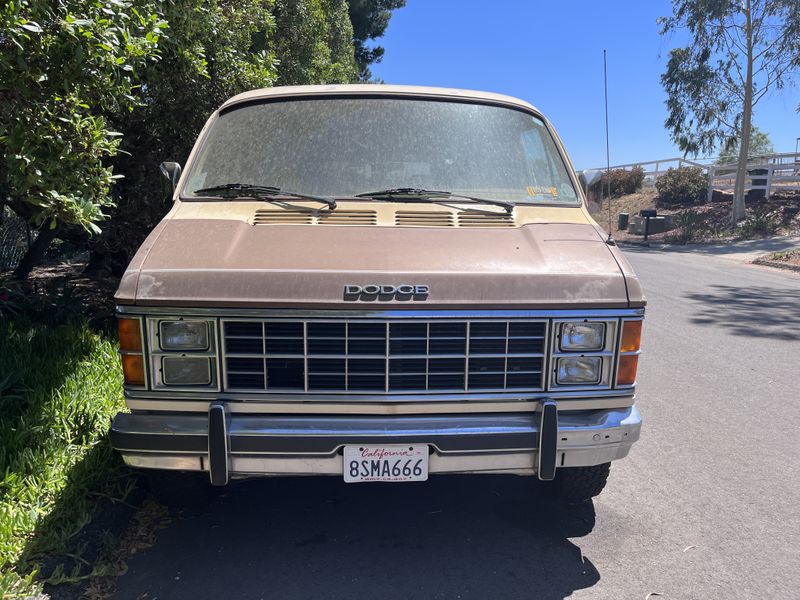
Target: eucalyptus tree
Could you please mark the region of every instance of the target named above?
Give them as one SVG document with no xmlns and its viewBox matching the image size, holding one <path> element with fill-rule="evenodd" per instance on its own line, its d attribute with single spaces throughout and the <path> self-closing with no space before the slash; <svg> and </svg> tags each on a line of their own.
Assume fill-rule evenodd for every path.
<svg viewBox="0 0 800 600">
<path fill-rule="evenodd" d="M 769 136 L 754 125 L 753 125 L 750 133 L 748 149 L 748 157 L 755 157 L 767 155 L 775 152 L 774 147 Z M 740 150 L 739 138 L 735 138 L 722 146 L 716 163 L 722 165 L 730 165 L 735 163 L 738 158 Z"/>
<path fill-rule="evenodd" d="M 687 154 L 697 154 L 738 143 L 739 150 L 732 218 L 734 224 L 745 217 L 744 194 L 754 109 L 762 99 L 772 92 L 789 84 L 800 64 L 800 0 L 673 0 L 673 15 L 659 20 L 663 34 L 686 29 L 690 35 L 689 44 L 671 51 L 666 70 L 660 78 L 667 93 L 668 116 L 665 123 L 677 145 Z"/>
</svg>

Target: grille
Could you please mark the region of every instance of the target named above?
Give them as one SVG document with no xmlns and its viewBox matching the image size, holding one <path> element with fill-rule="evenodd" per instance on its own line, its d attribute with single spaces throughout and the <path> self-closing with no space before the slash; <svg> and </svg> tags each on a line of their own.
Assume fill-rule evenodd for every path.
<svg viewBox="0 0 800 600">
<path fill-rule="evenodd" d="M 452 320 L 408 321 L 240 320 L 223 320 L 223 355 L 225 374 L 225 389 L 233 391 L 344 393 L 380 393 L 521 391 L 542 389 L 542 376 L 546 331 L 546 321 L 520 320 L 501 321 L 491 320 L 459 321 Z"/>
</svg>

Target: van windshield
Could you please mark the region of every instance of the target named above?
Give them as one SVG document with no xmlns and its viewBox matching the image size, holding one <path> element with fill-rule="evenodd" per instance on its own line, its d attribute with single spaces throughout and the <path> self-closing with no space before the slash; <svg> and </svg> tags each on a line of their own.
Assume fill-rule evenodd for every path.
<svg viewBox="0 0 800 600">
<path fill-rule="evenodd" d="M 214 122 L 187 177 L 183 192 L 184 199 L 204 196 L 196 190 L 234 183 L 268 186 L 310 194 L 334 197 L 350 197 L 376 190 L 403 188 L 446 190 L 453 194 L 528 203 L 576 205 L 579 199 L 567 173 L 566 165 L 542 120 L 522 111 L 495 106 L 451 101 L 380 98 L 316 98 L 267 102 L 237 107 L 222 113 Z"/>
</svg>

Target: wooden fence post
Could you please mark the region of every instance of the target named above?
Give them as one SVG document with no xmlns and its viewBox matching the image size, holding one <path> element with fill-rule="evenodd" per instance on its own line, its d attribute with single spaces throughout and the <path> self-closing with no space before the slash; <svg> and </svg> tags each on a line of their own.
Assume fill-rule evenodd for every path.
<svg viewBox="0 0 800 600">
<path fill-rule="evenodd" d="M 769 164 L 768 169 L 766 182 L 765 199 L 769 201 L 771 194 L 771 188 L 775 165 L 773 164 Z"/>
<path fill-rule="evenodd" d="M 707 174 L 708 172 L 708 192 L 707 203 L 711 203 L 713 198 L 713 194 L 715 167 L 709 164 Z"/>
</svg>

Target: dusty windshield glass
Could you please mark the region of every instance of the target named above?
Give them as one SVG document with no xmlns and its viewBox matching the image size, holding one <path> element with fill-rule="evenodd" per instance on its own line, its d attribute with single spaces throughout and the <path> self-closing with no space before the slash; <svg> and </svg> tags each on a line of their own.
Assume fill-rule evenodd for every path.
<svg viewBox="0 0 800 600">
<path fill-rule="evenodd" d="M 577 204 L 577 196 L 552 137 L 541 120 L 524 112 L 503 107 L 447 101 L 370 98 L 334 98 L 280 101 L 248 105 L 225 112 L 214 123 L 189 175 L 182 195 L 196 198 L 195 190 L 232 183 L 255 184 L 310 194 L 342 197 L 391 188 L 419 188 L 525 203 L 550 203 Z"/>
</svg>

